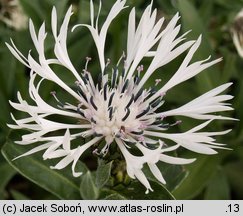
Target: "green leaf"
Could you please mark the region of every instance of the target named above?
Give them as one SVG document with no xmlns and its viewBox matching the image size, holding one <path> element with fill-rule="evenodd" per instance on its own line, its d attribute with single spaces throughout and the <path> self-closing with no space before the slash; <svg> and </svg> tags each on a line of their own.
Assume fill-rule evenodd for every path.
<svg viewBox="0 0 243 216">
<path fill-rule="evenodd" d="M 106 200 L 126 200 L 126 198 L 118 194 L 114 194 L 110 195 L 103 199 Z"/>
<path fill-rule="evenodd" d="M 173 191 L 173 195 L 174 195 L 176 199 L 191 199 L 198 195 L 204 188 L 207 184 L 210 178 L 213 174 L 219 163 L 219 158 L 216 154 L 212 156 L 200 156 L 196 159 L 198 160 L 192 164 L 186 166 L 189 172 L 189 174 L 188 175 L 175 191 Z"/>
<path fill-rule="evenodd" d="M 88 23 L 90 18 L 90 3 L 87 1 L 79 1 L 79 10 L 77 11 L 78 15 L 77 13 L 79 23 Z M 94 4 L 96 9 L 98 6 L 95 1 Z"/>
<path fill-rule="evenodd" d="M 188 171 L 182 166 L 178 165 L 164 164 L 164 170 L 163 168 L 162 173 L 166 181 L 166 185 L 165 185 L 168 190 L 172 192 L 173 191 L 178 187 L 187 176 L 188 175 Z"/>
<path fill-rule="evenodd" d="M 164 0 L 157 1 L 157 4 L 159 4 L 159 9 L 161 9 L 166 15 L 171 14 L 175 14 L 176 12 L 176 10 L 174 6 L 173 5 L 174 2 L 172 1 L 165 0 Z"/>
<path fill-rule="evenodd" d="M 213 55 L 213 51 L 211 46 L 205 24 L 201 18 L 199 13 L 191 2 L 187 0 L 180 0 L 182 1 L 177 1 L 177 5 L 178 9 L 181 14 L 182 18 L 182 22 L 184 31 L 185 32 L 191 29 L 193 31 L 189 33 L 187 37 L 195 39 L 201 34 L 203 35 L 202 42 L 199 49 L 197 51 L 194 56 L 195 61 L 196 60 L 201 60 L 206 58 L 211 55 Z M 216 83 L 217 84 L 219 83 L 219 79 L 216 78 L 219 77 L 220 71 L 216 69 L 216 65 L 212 67 L 207 69 L 207 72 L 203 72 L 196 76 L 197 83 L 199 92 L 203 93 L 208 90 L 214 88 Z"/>
<path fill-rule="evenodd" d="M 16 173 L 16 171 L 7 163 L 1 163 L 0 166 L 0 174 L 1 172 L 0 179 L 0 191 L 2 191 L 5 187 L 9 181 Z"/>
<path fill-rule="evenodd" d="M 14 190 L 11 190 L 10 192 L 12 196 L 15 200 L 30 200 L 30 198 L 23 194 L 18 191 Z"/>
<path fill-rule="evenodd" d="M 116 193 L 109 195 L 102 200 L 125 200 L 127 199 L 123 196 L 117 193 Z"/>
<path fill-rule="evenodd" d="M 235 195 L 234 199 L 242 199 L 243 195 L 243 183 L 242 185 L 243 174 L 242 170 L 243 166 L 243 159 L 241 159 L 241 160 L 233 162 L 227 164 L 224 169 L 226 173 L 234 195 Z"/>
<path fill-rule="evenodd" d="M 16 173 L 16 172 L 9 164 L 5 162 L 1 162 L 0 165 L 0 194 L 3 194 L 5 188 L 8 183 Z M 3 197 L 0 198 L 3 199 Z"/>
<path fill-rule="evenodd" d="M 237 118 L 239 119 L 243 119 L 243 113 L 242 109 L 243 99 L 242 95 L 243 93 L 243 81 L 241 78 L 237 80 L 239 81 L 236 89 L 235 90 L 234 94 L 237 99 L 233 102 L 235 103 L 233 107 L 238 111 L 237 114 Z M 238 122 L 239 126 L 237 129 L 239 130 L 240 136 L 239 134 L 239 139 L 242 139 L 243 137 L 243 129 L 242 131 L 243 125 L 243 121 Z M 243 63 L 242 65 L 241 68 L 243 65 Z M 241 74 L 240 76 L 242 76 Z"/>
<path fill-rule="evenodd" d="M 221 168 L 219 168 L 212 177 L 206 189 L 205 195 L 205 199 L 208 200 L 229 200 L 230 198 L 230 191 L 228 181 L 225 174 Z"/>
<path fill-rule="evenodd" d="M 42 4 L 45 5 L 55 6 L 60 17 L 56 17 L 59 19 L 63 19 L 63 16 L 64 18 L 66 12 L 66 8 L 70 6 L 68 4 L 67 6 L 68 0 L 63 0 L 59 1 L 55 0 L 44 0 Z"/>
<path fill-rule="evenodd" d="M 166 181 L 166 183 L 165 187 L 170 191 L 171 191 L 175 190 L 178 186 L 184 179 L 187 176 L 188 172 L 182 167 L 184 166 L 176 165 L 166 164 L 162 162 L 158 162 L 157 165 L 158 167 L 161 171 L 163 176 Z M 153 175 L 149 169 L 148 166 L 144 166 L 144 168 L 143 170 L 146 176 L 149 180 L 155 181 L 159 183 L 157 180 Z"/>
<path fill-rule="evenodd" d="M 235 55 L 230 52 L 225 52 L 224 61 L 224 68 L 223 68 L 221 80 L 224 82 L 229 82 L 232 76 L 237 73 L 236 64 L 237 66 L 237 61 L 236 61 L 238 56 Z"/>
<path fill-rule="evenodd" d="M 236 10 L 238 12 L 242 7 L 243 1 L 241 0 L 234 1 L 228 0 L 215 0 L 216 3 L 219 4 L 218 7 L 222 7 L 223 9 L 224 10 L 220 9 L 223 11 L 226 9 L 228 9 L 232 11 L 232 10 Z"/>
<path fill-rule="evenodd" d="M 2 153 L 5 158 L 9 163 L 12 166 L 21 174 L 36 184 L 57 196 L 58 198 L 63 199 L 80 199 L 79 188 L 79 178 L 73 178 L 70 167 L 68 167 L 60 171 L 50 169 L 51 163 L 50 161 L 45 161 L 44 162 L 39 152 L 33 155 L 20 158 L 14 161 L 13 158 L 26 152 L 26 148 L 22 146 L 15 144 L 11 141 L 9 141 L 2 147 Z M 80 163 L 76 166 L 78 171 L 86 172 L 86 167 Z"/>
<path fill-rule="evenodd" d="M 203 39 L 203 45 L 201 48 L 202 52 L 198 55 L 207 54 L 205 55 L 211 54 L 212 50 L 212 48 L 209 42 L 205 24 L 204 23 L 200 16 L 199 12 L 192 3 L 192 2 L 187 0 L 183 0 L 181 1 L 177 1 L 177 7 L 180 13 L 181 13 L 181 17 L 183 25 L 183 29 L 185 32 L 191 29 L 193 31 L 189 33 L 187 37 L 195 39 L 195 37 L 197 37 L 201 34 L 203 34 L 204 38 Z M 187 12 L 191 11 L 190 12 L 190 13 Z"/>
<path fill-rule="evenodd" d="M 80 193 L 82 198 L 86 200 L 93 200 L 98 198 L 99 196 L 99 191 L 95 184 L 93 180 L 93 178 L 90 171 L 89 171 L 85 174 L 81 176 Z"/>
<path fill-rule="evenodd" d="M 212 18 L 213 8 L 214 1 L 210 0 L 206 0 L 199 2 L 201 3 L 199 11 L 201 17 L 204 22 L 204 23 L 208 24 L 209 23 L 211 18 Z"/>
<path fill-rule="evenodd" d="M 101 190 L 100 188 L 99 199 L 100 200 L 107 200 L 112 199 L 110 200 L 114 199 L 113 200 L 117 199 L 118 200 L 126 200 L 127 198 L 120 194 L 118 192 L 111 189 L 106 188 L 102 188 Z"/>
<path fill-rule="evenodd" d="M 98 167 L 96 173 L 96 185 L 98 188 L 102 188 L 107 182 L 109 180 L 111 172 L 112 164 L 113 161 L 110 162 L 106 164 L 105 163 L 101 158 L 99 161 Z"/>
<path fill-rule="evenodd" d="M 127 199 L 134 200 L 132 199 L 139 200 L 173 200 L 174 198 L 172 194 L 162 185 L 154 181 L 149 181 L 151 186 L 153 190 L 153 192 L 150 191 L 147 195 L 146 193 L 145 195 L 146 189 L 141 183 L 136 180 L 133 180 L 129 185 L 125 186 L 120 185 L 112 189 L 114 190 L 118 193 L 123 196 Z"/>
</svg>

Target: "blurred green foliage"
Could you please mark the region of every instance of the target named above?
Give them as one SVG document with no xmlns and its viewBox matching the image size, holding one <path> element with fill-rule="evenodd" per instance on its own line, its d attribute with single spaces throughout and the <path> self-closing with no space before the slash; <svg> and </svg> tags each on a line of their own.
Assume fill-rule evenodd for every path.
<svg viewBox="0 0 243 216">
<path fill-rule="evenodd" d="M 12 123 L 10 113 L 12 112 L 16 118 L 20 118 L 23 114 L 12 109 L 9 104 L 9 100 L 16 101 L 17 91 L 20 91 L 24 98 L 28 101 L 28 70 L 14 58 L 4 44 L 12 38 L 19 49 L 25 54 L 34 49 L 27 29 L 17 30 L 0 21 L 0 102 L 1 106 L 0 119 L 0 147 L 3 153 L 0 157 L 0 199 L 77 199 L 86 198 L 119 199 L 134 198 L 139 199 L 140 193 L 144 189 L 136 182 L 128 183 L 124 186 L 118 184 L 117 188 L 100 190 L 100 186 L 112 184 L 108 177 L 111 172 L 111 164 L 99 166 L 102 172 L 97 172 L 96 176 L 91 172 L 86 172 L 87 168 L 84 164 L 79 163 L 79 169 L 86 173 L 82 178 L 74 179 L 69 170 L 61 171 L 54 171 L 48 168 L 50 162 L 43 162 L 39 154 L 13 161 L 14 157 L 26 151 L 27 148 L 13 144 L 12 139 L 17 140 L 16 135 L 7 127 L 7 123 Z M 234 84 L 228 92 L 235 96 L 232 103 L 235 110 L 227 115 L 242 120 L 243 112 L 240 107 L 243 103 L 243 61 L 237 53 L 232 41 L 230 30 L 234 17 L 243 6 L 243 0 L 154 0 L 154 7 L 157 7 L 159 16 L 164 16 L 168 20 L 179 10 L 181 17 L 182 33 L 192 29 L 187 38 L 195 39 L 202 33 L 203 41 L 199 50 L 193 60 L 204 59 L 211 55 L 213 59 L 222 56 L 224 60 L 186 83 L 178 86 L 166 95 L 166 107 L 180 106 L 204 92 L 231 80 Z M 230 122 L 222 121 L 212 125 L 210 129 L 222 130 L 232 128 L 232 132 L 220 138 L 220 142 L 227 143 L 232 151 L 219 151 L 219 155 L 209 156 L 202 156 L 182 151 L 178 153 L 187 157 L 198 157 L 197 161 L 184 167 L 175 166 L 167 167 L 161 163 L 160 167 L 169 185 L 163 187 L 151 178 L 153 188 L 162 191 L 160 199 L 221 199 L 243 199 L 243 122 Z M 52 6 L 56 6 L 60 23 L 69 5 L 73 4 L 74 14 L 71 20 L 71 25 L 89 22 L 89 0 L 19 0 L 25 14 L 32 19 L 37 29 L 44 20 L 47 32 L 51 32 L 50 17 Z M 76 68 L 83 68 L 86 56 L 91 56 L 95 60 L 97 56 L 92 39 L 85 28 L 69 34 L 68 43 L 68 49 L 70 56 Z M 112 25 L 109 32 L 106 53 L 106 58 L 118 59 L 125 47 L 127 20 L 129 9 L 125 9 Z M 165 80 L 172 75 L 183 56 L 164 67 L 163 75 L 158 71 L 154 76 Z M 127 4 L 131 7 L 136 6 L 138 15 L 140 15 L 149 2 L 144 0 L 128 0 Z M 47 82 L 42 95 L 47 101 L 52 101 L 49 92 L 53 90 L 53 84 Z M 103 1 L 100 23 L 107 13 L 114 1 Z M 194 120 L 185 119 L 179 127 L 179 131 L 184 131 L 196 124 Z M 53 42 L 50 37 L 46 40 L 46 56 L 53 55 Z M 99 72 L 99 64 L 92 63 L 90 70 L 94 75 Z M 123 189 L 131 184 L 139 193 L 133 196 L 134 193 Z M 74 82 L 64 73 L 64 80 L 72 86 Z M 92 170 L 97 166 L 89 162 L 85 164 Z M 151 192 L 147 198 L 155 199 L 156 198 Z M 122 173 L 120 178 L 127 178 Z M 4 1 L 2 0 L 1 5 L 2 11 Z M 87 183 L 92 186 L 86 188 Z M 86 162 L 91 160 L 87 157 Z M 97 7 L 99 2 L 95 1 Z M 147 84 L 152 86 L 152 82 Z M 119 173 L 114 173 L 119 177 Z"/>
</svg>

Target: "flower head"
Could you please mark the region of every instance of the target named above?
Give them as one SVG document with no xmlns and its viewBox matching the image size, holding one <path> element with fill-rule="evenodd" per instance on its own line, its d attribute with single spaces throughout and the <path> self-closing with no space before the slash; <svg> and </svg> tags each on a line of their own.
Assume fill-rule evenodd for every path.
<svg viewBox="0 0 243 216">
<path fill-rule="evenodd" d="M 125 0 L 117 0 L 111 9 L 101 29 L 98 22 L 101 6 L 100 2 L 98 15 L 95 21 L 93 1 L 91 0 L 90 5 L 91 24 L 80 24 L 73 27 L 72 31 L 81 26 L 88 28 L 94 40 L 98 53 L 100 68 L 100 72 L 97 79 L 93 76 L 88 65 L 90 61 L 96 61 L 87 56 L 86 63 L 82 71 L 77 71 L 73 65 L 68 55 L 66 42 L 68 30 L 68 25 L 73 9 L 69 8 L 59 30 L 57 28 L 57 15 L 55 7 L 52 12 L 52 32 L 55 42 L 54 53 L 56 58 L 48 59 L 45 55 L 44 42 L 46 37 L 45 24 L 42 25 L 37 34 L 30 19 L 29 27 L 32 39 L 39 56 L 38 61 L 33 58 L 31 52 L 25 58 L 11 40 L 12 45 L 7 44 L 8 48 L 17 59 L 30 69 L 29 94 L 35 105 L 29 105 L 18 92 L 18 103 L 10 102 L 15 109 L 28 113 L 29 117 L 18 120 L 12 117 L 17 125 L 8 125 L 16 129 L 27 129 L 33 132 L 22 136 L 22 141 L 16 141 L 17 144 L 27 145 L 39 142 L 39 145 L 20 157 L 44 150 L 43 159 L 61 158 L 60 162 L 50 168 L 55 169 L 61 169 L 72 163 L 72 170 L 74 177 L 82 174 L 75 171 L 75 165 L 84 152 L 92 146 L 96 146 L 93 153 L 103 157 L 109 152 L 111 145 L 117 145 L 126 162 L 128 175 L 132 178 L 136 178 L 147 188 L 147 192 L 152 189 L 142 169 L 146 163 L 153 174 L 161 183 L 166 183 L 156 164 L 160 161 L 172 164 L 186 164 L 192 162 L 196 159 L 186 159 L 169 156 L 167 153 L 183 147 L 192 151 L 204 154 L 216 154 L 215 149 L 222 148 L 222 144 L 216 143 L 213 136 L 224 134 L 230 131 L 216 132 L 198 132 L 207 126 L 213 119 L 230 119 L 214 113 L 233 109 L 225 102 L 233 97 L 229 95 L 219 95 L 231 85 L 231 83 L 224 84 L 210 91 L 180 107 L 172 110 L 159 111 L 165 101 L 166 93 L 175 86 L 193 77 L 205 69 L 217 63 L 222 59 L 210 61 L 208 59 L 192 63 L 191 59 L 201 43 L 201 35 L 197 40 L 184 42 L 186 34 L 178 36 L 181 27 L 177 23 L 180 15 L 175 15 L 165 28 L 163 28 L 164 18 L 157 20 L 157 11 L 152 9 L 152 3 L 146 8 L 137 26 L 134 7 L 129 14 L 126 52 L 121 53 L 121 57 L 113 67 L 110 59 L 106 60 L 105 51 L 106 36 L 110 24 L 125 7 Z M 155 79 L 155 85 L 148 89 L 143 86 L 155 71 L 170 62 L 188 49 L 188 51 L 183 61 L 178 69 L 163 87 L 159 87 L 160 79 Z M 43 80 L 50 80 L 76 99 L 77 103 L 73 104 L 61 101 L 55 92 L 51 93 L 59 105 L 55 108 L 43 100 L 39 93 L 41 89 Z M 166 133 L 168 128 L 180 123 L 168 124 L 165 120 L 171 116 L 183 116 L 207 121 L 183 133 Z M 73 89 L 62 80 L 52 68 L 53 63 L 65 67 L 76 80 L 76 90 Z M 56 115 L 68 117 L 78 123 L 70 124 L 53 121 L 48 117 Z M 80 137 L 90 137 L 89 141 L 74 147 L 71 142 Z M 151 59 L 149 66 L 145 68 L 140 62 L 145 58 Z M 130 148 L 134 148 L 141 154 L 135 155 L 131 153 Z M 56 131 L 65 131 L 58 136 L 50 135 Z M 173 141 L 175 145 L 166 145 L 167 140 Z"/>
</svg>

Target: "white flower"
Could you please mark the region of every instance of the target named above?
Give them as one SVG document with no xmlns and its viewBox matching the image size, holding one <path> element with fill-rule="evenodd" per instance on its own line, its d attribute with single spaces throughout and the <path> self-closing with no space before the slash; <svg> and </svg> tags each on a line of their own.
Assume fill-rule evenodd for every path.
<svg viewBox="0 0 243 216">
<path fill-rule="evenodd" d="M 117 0 L 111 9 L 101 29 L 97 26 L 101 7 L 100 3 L 98 15 L 95 21 L 93 1 L 91 0 L 90 7 L 91 25 L 83 24 L 76 25 L 73 30 L 80 26 L 87 27 L 91 33 L 98 51 L 100 70 L 100 75 L 96 83 L 92 76 L 92 72 L 88 71 L 88 64 L 91 59 L 87 58 L 86 66 L 81 72 L 76 70 L 69 57 L 66 44 L 69 20 L 72 14 L 70 6 L 59 30 L 57 28 L 57 16 L 55 7 L 52 12 L 52 32 L 55 42 L 54 52 L 56 59 L 49 59 L 45 57 L 44 41 L 46 37 L 45 24 L 41 26 L 37 34 L 31 19 L 29 23 L 30 33 L 39 57 L 38 61 L 33 58 L 30 51 L 28 57 L 23 56 L 11 39 L 11 45 L 7 44 L 8 48 L 17 59 L 30 69 L 29 94 L 35 105 L 29 105 L 18 92 L 18 102 L 10 102 L 15 109 L 28 113 L 29 117 L 18 120 L 12 117 L 16 124 L 9 127 L 17 129 L 27 129 L 33 132 L 22 136 L 22 140 L 15 143 L 22 145 L 29 145 L 37 142 L 40 144 L 28 152 L 18 157 L 26 156 L 45 149 L 43 159 L 61 158 L 59 163 L 51 169 L 61 169 L 72 163 L 73 176 L 78 176 L 82 174 L 75 172 L 75 166 L 84 151 L 103 140 L 105 144 L 97 147 L 94 152 L 101 156 L 106 155 L 111 145 L 117 145 L 126 161 L 128 175 L 132 178 L 136 178 L 147 188 L 147 192 L 152 189 L 142 169 L 146 163 L 153 174 L 160 182 L 166 184 L 164 179 L 156 164 L 160 161 L 172 164 L 186 164 L 192 162 L 196 159 L 186 159 L 169 156 L 167 153 L 183 147 L 192 151 L 204 154 L 215 154 L 217 148 L 223 148 L 222 144 L 215 143 L 214 136 L 224 134 L 229 131 L 217 132 L 197 132 L 209 124 L 213 119 L 231 119 L 226 117 L 216 115 L 215 112 L 226 111 L 233 109 L 224 101 L 231 100 L 231 95 L 219 95 L 231 85 L 231 83 L 222 85 L 212 90 L 180 107 L 173 110 L 158 111 L 165 101 L 165 93 L 175 86 L 193 77 L 205 69 L 222 60 L 220 58 L 209 62 L 209 58 L 198 62 L 190 63 L 193 56 L 201 42 L 201 36 L 195 41 L 182 42 L 186 34 L 178 37 L 180 26 L 176 24 L 179 19 L 179 14 L 175 15 L 164 29 L 163 24 L 164 18 L 157 20 L 157 11 L 152 9 L 152 3 L 146 8 L 138 24 L 136 24 L 134 7 L 130 13 L 128 23 L 127 50 L 112 69 L 109 69 L 110 60 L 105 61 L 105 47 L 107 32 L 112 21 L 125 7 L 125 0 Z M 155 71 L 189 49 L 189 51 L 178 69 L 167 83 L 161 89 L 157 86 L 161 79 L 155 80 L 155 87 L 147 89 L 143 86 Z M 77 100 L 77 104 L 62 103 L 53 91 L 52 94 L 57 102 L 58 106 L 54 107 L 45 102 L 39 94 L 41 90 L 43 80 L 52 81 Z M 208 120 L 186 132 L 180 133 L 165 133 L 169 127 L 179 123 L 169 125 L 164 121 L 164 116 L 184 116 L 197 119 Z M 68 86 L 51 68 L 51 64 L 57 64 L 67 68 L 76 80 L 77 89 L 75 90 Z M 74 124 L 67 124 L 50 120 L 51 115 L 59 115 L 61 120 L 63 116 L 73 119 Z M 75 148 L 72 144 L 73 140 L 77 139 L 81 136 L 90 137 L 90 141 Z M 145 57 L 152 60 L 146 69 L 140 63 Z M 136 156 L 131 153 L 130 148 L 135 148 L 142 153 Z M 50 132 L 65 131 L 63 134 L 52 136 Z M 169 146 L 165 144 L 167 140 L 172 140 L 175 144 Z"/>
<path fill-rule="evenodd" d="M 235 18 L 231 29 L 233 41 L 239 55 L 239 56 L 243 58 L 243 26 L 243 9 L 241 9 L 241 11 L 237 14 Z"/>
<path fill-rule="evenodd" d="M 19 30 L 26 29 L 27 27 L 28 19 L 23 10 L 19 1 L 17 0 L 1 0 L 0 16 L 0 20 L 10 27 L 14 28 L 15 30 Z"/>
</svg>

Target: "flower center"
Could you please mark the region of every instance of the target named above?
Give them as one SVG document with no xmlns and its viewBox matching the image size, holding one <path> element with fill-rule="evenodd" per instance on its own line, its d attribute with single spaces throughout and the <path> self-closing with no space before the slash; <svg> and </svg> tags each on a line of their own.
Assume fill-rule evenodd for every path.
<svg viewBox="0 0 243 216">
<path fill-rule="evenodd" d="M 119 137 L 123 136 L 124 137 L 134 131 L 140 131 L 144 125 L 142 121 L 138 118 L 138 114 L 143 111 L 141 105 L 141 100 L 134 101 L 134 96 L 129 94 L 132 89 L 129 92 L 129 88 L 122 93 L 120 88 L 111 89 L 108 86 L 102 90 L 104 91 L 97 92 L 94 96 L 90 101 L 91 106 L 87 109 L 84 110 L 84 114 L 87 119 L 91 122 L 93 130 L 98 135 L 106 136 L 105 137 L 107 143 L 111 143 L 115 136 Z"/>
</svg>

